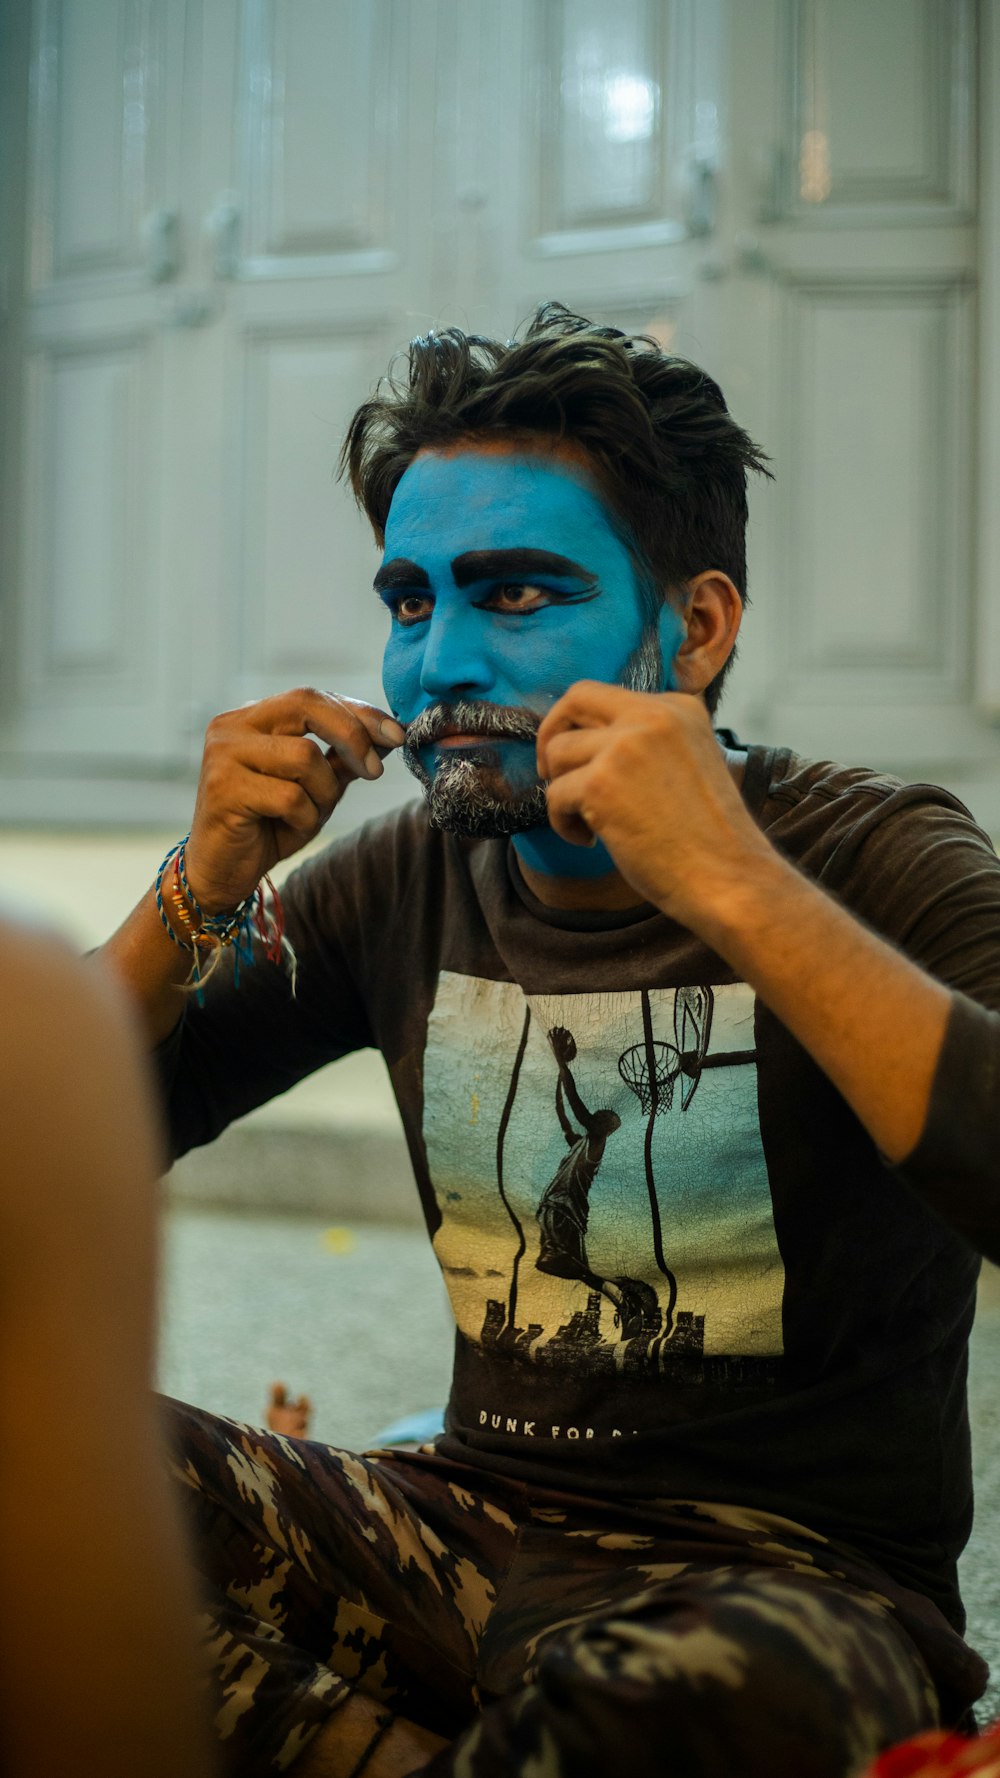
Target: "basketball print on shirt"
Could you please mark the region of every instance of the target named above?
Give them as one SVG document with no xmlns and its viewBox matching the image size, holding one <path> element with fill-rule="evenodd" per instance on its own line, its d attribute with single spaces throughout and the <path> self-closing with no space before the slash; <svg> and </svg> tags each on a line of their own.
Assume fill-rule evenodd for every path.
<svg viewBox="0 0 1000 1778">
<path fill-rule="evenodd" d="M 526 996 L 520 986 L 443 971 L 429 1022 L 424 1071 L 424 1134 L 428 1164 L 442 1219 L 433 1241 L 459 1328 L 474 1346 L 507 1348 L 542 1366 L 630 1372 L 696 1371 L 714 1358 L 761 1360 L 781 1355 L 784 1271 L 776 1239 L 758 1116 L 753 992 L 746 984 L 575 995 Z"/>
</svg>

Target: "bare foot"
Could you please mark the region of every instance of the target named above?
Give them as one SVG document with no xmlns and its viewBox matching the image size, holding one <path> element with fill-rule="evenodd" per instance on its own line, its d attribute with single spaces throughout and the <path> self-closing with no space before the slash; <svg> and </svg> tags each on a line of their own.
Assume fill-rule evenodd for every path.
<svg viewBox="0 0 1000 1778">
<path fill-rule="evenodd" d="M 308 1437 L 312 1406 L 308 1396 L 304 1395 L 297 1400 L 288 1398 L 285 1385 L 279 1381 L 271 1385 L 265 1418 L 267 1427 L 270 1431 L 286 1436 L 303 1438 Z"/>
<path fill-rule="evenodd" d="M 387 1714 L 388 1707 L 356 1692 L 339 1708 L 307 1748 L 295 1768 L 295 1778 L 345 1778 L 354 1771 Z M 446 1740 L 403 1717 L 397 1715 L 375 1747 L 370 1760 L 363 1765 L 364 1778 L 404 1778 L 423 1769 L 440 1749 L 448 1745 Z"/>
</svg>

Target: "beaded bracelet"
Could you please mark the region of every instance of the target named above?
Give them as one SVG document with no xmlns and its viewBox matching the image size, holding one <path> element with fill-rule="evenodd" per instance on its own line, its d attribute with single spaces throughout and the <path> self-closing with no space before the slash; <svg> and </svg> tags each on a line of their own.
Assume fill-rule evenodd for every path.
<svg viewBox="0 0 1000 1778">
<path fill-rule="evenodd" d="M 285 932 L 284 912 L 279 894 L 266 872 L 256 890 L 229 912 L 207 916 L 190 889 L 186 875 L 185 856 L 189 834 L 169 851 L 157 871 L 154 888 L 156 906 L 162 925 L 173 942 L 192 956 L 192 971 L 188 986 L 193 988 L 200 1006 L 204 1004 L 202 988 L 227 947 L 232 946 L 234 955 L 233 985 L 238 989 L 240 964 L 254 965 L 253 939 L 255 931 L 267 959 L 274 964 L 285 963 L 289 970 L 294 997 L 297 959 Z M 167 893 L 176 917 L 186 937 L 181 938 L 168 916 L 164 903 L 164 882 L 169 866 L 173 866 Z M 208 954 L 207 967 L 202 967 L 201 953 Z"/>
<path fill-rule="evenodd" d="M 360 1778 L 368 1766 L 372 1756 L 382 1741 L 395 1720 L 394 1714 L 390 1713 L 379 1724 L 359 1759 L 350 1772 L 347 1778 Z"/>
</svg>

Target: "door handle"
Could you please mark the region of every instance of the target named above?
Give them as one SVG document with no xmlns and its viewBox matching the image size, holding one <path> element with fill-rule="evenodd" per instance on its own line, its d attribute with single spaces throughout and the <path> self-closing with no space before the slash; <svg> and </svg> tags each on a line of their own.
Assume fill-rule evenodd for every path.
<svg viewBox="0 0 1000 1778">
<path fill-rule="evenodd" d="M 161 208 L 148 213 L 141 223 L 141 235 L 145 250 L 147 272 L 152 282 L 160 283 L 175 277 L 180 268 L 180 250 L 179 217 L 177 210 Z"/>
<path fill-rule="evenodd" d="M 222 193 L 204 219 L 203 230 L 211 248 L 212 269 L 216 280 L 232 280 L 238 275 L 240 254 L 241 212 L 235 193 Z"/>
<path fill-rule="evenodd" d="M 715 168 L 712 162 L 704 160 L 695 160 L 692 166 L 690 195 L 688 207 L 687 228 L 689 236 L 702 238 L 714 232 L 717 212 L 717 180 Z"/>
</svg>

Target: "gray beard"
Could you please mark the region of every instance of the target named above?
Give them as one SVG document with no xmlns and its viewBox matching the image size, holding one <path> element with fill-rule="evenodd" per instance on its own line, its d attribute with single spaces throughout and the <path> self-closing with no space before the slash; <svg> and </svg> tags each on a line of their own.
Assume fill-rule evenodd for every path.
<svg viewBox="0 0 1000 1778">
<path fill-rule="evenodd" d="M 432 782 L 424 784 L 424 790 L 431 827 L 472 838 L 499 838 L 548 826 L 545 785 L 539 780 L 525 790 L 516 792 L 506 789 L 495 750 L 482 748 L 465 752 L 464 756 L 441 764 Z"/>
<path fill-rule="evenodd" d="M 402 751 L 404 763 L 422 785 L 431 827 L 471 838 L 500 838 L 548 826 L 546 784 L 536 776 L 533 783 L 520 790 L 512 790 L 502 772 L 497 748 L 488 744 L 461 750 L 456 758 L 443 757 L 432 778 L 419 758 L 418 747 L 435 737 L 441 707 L 424 714 L 410 726 Z M 459 702 L 448 707 L 447 723 L 470 733 L 486 733 L 495 740 L 534 741 L 539 721 L 527 713 L 479 703 Z M 658 693 L 662 683 L 662 656 L 656 623 L 647 626 L 639 643 L 623 667 L 618 683 L 626 690 Z"/>
<path fill-rule="evenodd" d="M 623 689 L 639 692 L 658 693 L 662 690 L 663 664 L 659 638 L 658 624 L 654 622 L 646 626 L 639 643 L 624 665 L 619 682 Z"/>
</svg>

